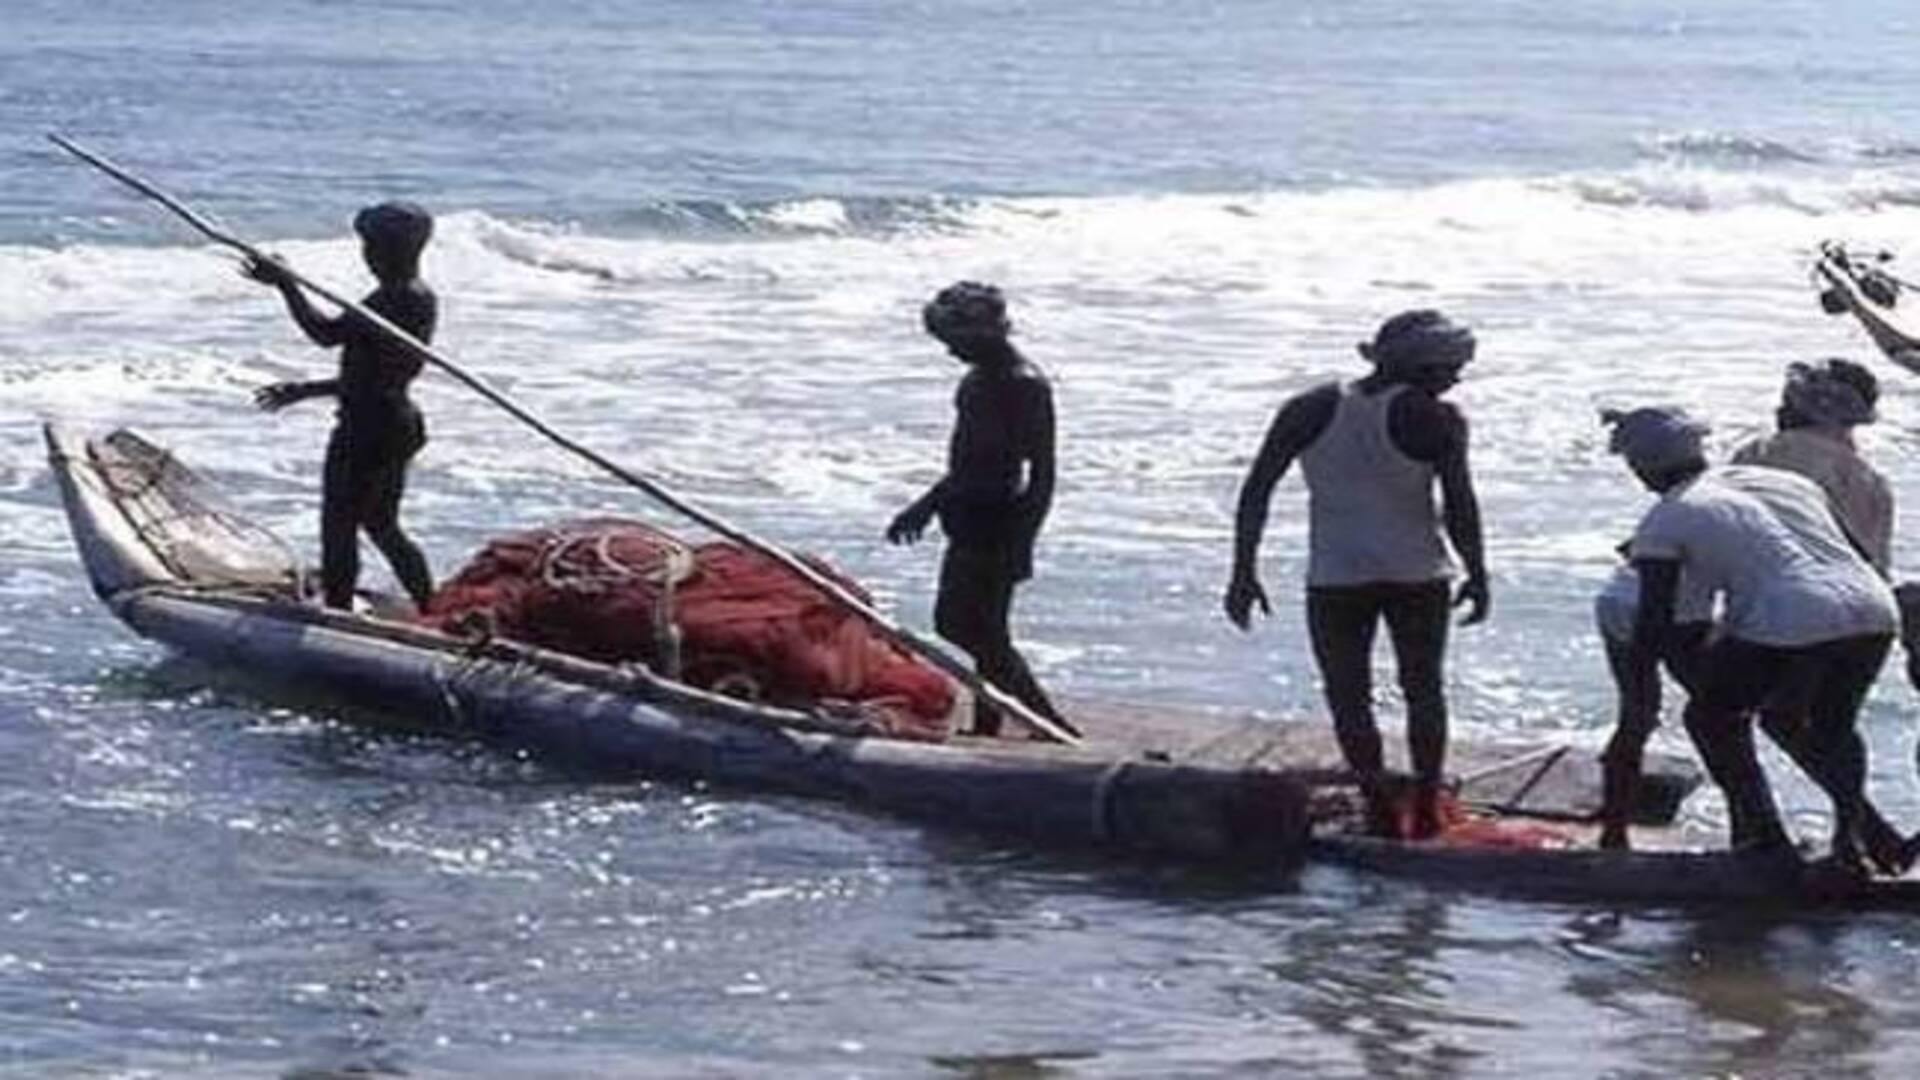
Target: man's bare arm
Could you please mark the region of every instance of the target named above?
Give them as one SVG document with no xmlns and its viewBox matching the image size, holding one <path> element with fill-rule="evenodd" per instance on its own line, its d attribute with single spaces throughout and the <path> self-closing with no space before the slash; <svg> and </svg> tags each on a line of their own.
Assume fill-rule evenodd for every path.
<svg viewBox="0 0 1920 1080">
<path fill-rule="evenodd" d="M 1334 383 L 1291 398 L 1277 413 L 1243 482 L 1236 511 L 1233 569 L 1224 604 L 1228 618 L 1243 629 L 1248 628 L 1252 608 L 1257 604 L 1264 613 L 1270 609 L 1257 574 L 1257 555 L 1268 517 L 1272 491 L 1297 457 L 1327 428 L 1339 401 L 1339 387 Z"/>
<path fill-rule="evenodd" d="M 1636 677 L 1653 677 L 1659 662 L 1670 650 L 1674 627 L 1674 612 L 1681 567 L 1677 559 L 1642 559 L 1633 561 L 1640 583 L 1640 593 L 1629 657 L 1630 666 Z"/>
<path fill-rule="evenodd" d="M 1469 434 L 1465 419 L 1449 407 L 1441 406 L 1451 419 L 1449 439 L 1435 468 L 1441 487 L 1443 526 L 1452 545 L 1462 561 L 1467 576 L 1454 602 L 1468 604 L 1468 613 L 1462 621 L 1462 625 L 1471 625 L 1486 619 L 1490 605 L 1490 590 L 1484 556 L 1484 541 L 1481 517 L 1468 459 Z"/>
<path fill-rule="evenodd" d="M 1055 416 L 1050 388 L 1042 380 L 1033 380 L 1026 388 L 1027 406 L 1023 411 L 1023 441 L 1027 449 L 1028 483 L 1021 497 L 1020 516 L 1030 536 L 1039 532 L 1050 510 L 1056 483 Z"/>
<path fill-rule="evenodd" d="M 323 347 L 337 346 L 346 339 L 346 318 L 326 316 L 315 309 L 298 283 L 275 258 L 256 258 L 249 261 L 241 268 L 245 276 L 276 288 L 280 293 L 293 319 L 307 337 L 317 345 Z"/>
</svg>

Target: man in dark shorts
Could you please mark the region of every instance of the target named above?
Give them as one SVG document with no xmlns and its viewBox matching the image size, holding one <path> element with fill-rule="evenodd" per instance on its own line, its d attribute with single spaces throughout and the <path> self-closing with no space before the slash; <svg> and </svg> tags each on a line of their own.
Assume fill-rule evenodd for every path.
<svg viewBox="0 0 1920 1080">
<path fill-rule="evenodd" d="M 1733 453 L 1733 465 L 1762 465 L 1797 473 L 1819 485 L 1842 532 L 1883 577 L 1889 572 L 1894 505 L 1890 484 L 1856 449 L 1853 429 L 1875 421 L 1879 385 L 1870 371 L 1844 359 L 1789 364 L 1777 414 L 1777 432 L 1751 440 Z M 1617 694 L 1618 710 L 1614 733 L 1602 758 L 1606 775 L 1600 846 L 1617 849 L 1629 848 L 1628 828 L 1646 744 L 1659 724 L 1662 693 L 1659 677 L 1633 666 L 1631 651 L 1641 584 L 1630 562 L 1619 566 L 1596 600 L 1596 612 Z M 1714 598 L 1684 574 L 1675 585 L 1673 627 L 1661 650 L 1666 670 L 1690 695 L 1701 689 L 1696 677 L 1715 631 Z M 1809 777 L 1831 776 L 1820 757 L 1826 748 L 1801 713 L 1807 703 L 1791 692 L 1759 709 L 1759 726 Z M 1627 423 L 1628 413 L 1612 421 L 1622 442 L 1662 435 L 1678 469 L 1702 469 L 1705 424 L 1655 409 Z M 1868 799 L 1861 803 L 1860 843 L 1881 869 L 1896 870 L 1913 860 L 1897 831 Z"/>
<path fill-rule="evenodd" d="M 332 379 L 275 383 L 256 392 L 256 403 L 270 412 L 309 398 L 330 397 L 337 399 L 337 422 L 329 441 L 323 477 L 322 514 L 322 588 L 327 607 L 350 609 L 359 569 L 358 534 L 362 529 L 381 551 L 415 604 L 423 607 L 434 590 L 425 556 L 400 527 L 398 515 L 408 464 L 426 442 L 423 419 L 406 392 L 424 363 L 413 350 L 350 311 L 331 317 L 318 312 L 282 265 L 271 259 L 254 259 L 243 268 L 250 278 L 278 288 L 295 322 L 317 346 L 342 348 L 338 375 Z M 353 226 L 362 239 L 364 260 L 379 284 L 361 303 L 425 344 L 431 341 L 437 318 L 437 297 L 418 277 L 419 257 L 432 232 L 432 219 L 424 209 L 407 202 L 387 202 L 361 210 Z"/>
<path fill-rule="evenodd" d="M 1242 487 L 1237 512 L 1233 574 L 1223 602 L 1229 619 L 1247 630 L 1253 606 L 1270 611 L 1257 571 L 1257 555 L 1274 486 L 1299 457 L 1309 490 L 1308 627 L 1339 744 L 1368 801 L 1373 830 L 1390 836 L 1400 831 L 1385 775 L 1381 738 L 1372 712 L 1372 646 L 1379 622 L 1387 623 L 1407 708 L 1407 733 L 1416 786 L 1412 836 L 1430 838 L 1440 827 L 1438 808 L 1448 724 L 1442 679 L 1449 606 L 1469 604 L 1465 625 L 1484 620 L 1490 603 L 1479 514 L 1468 465 L 1468 431 L 1464 417 L 1442 398 L 1474 355 L 1474 335 L 1434 310 L 1412 310 L 1392 317 L 1360 351 L 1376 369 L 1354 383 L 1328 382 L 1284 402 Z M 1467 569 L 1457 596 L 1449 587 L 1453 566 L 1442 531 Z M 1436 512 L 1432 494 L 1437 480 L 1444 509 Z"/>
<path fill-rule="evenodd" d="M 1055 482 L 1054 418 L 1051 391 L 1045 376 L 1012 345 L 1003 295 L 995 286 L 963 281 L 944 289 L 923 308 L 923 327 L 969 369 L 958 385 L 946 475 L 892 520 L 885 535 L 893 543 L 913 543 L 937 514 L 947 539 L 935 609 L 936 631 L 973 657 L 979 675 L 1041 716 L 1071 730 L 1048 699 L 1014 645 L 1008 623 L 1015 585 L 1031 577 L 1034 543 L 1050 508 Z M 976 700 L 973 734 L 998 735 L 1002 724 L 1000 711 Z"/>
<path fill-rule="evenodd" d="M 1700 425 L 1678 408 L 1650 407 L 1605 414 L 1613 429 L 1610 442 L 1645 487 L 1661 496 L 1637 527 L 1630 551 L 1641 588 L 1627 660 L 1633 682 L 1656 678 L 1656 663 L 1676 654 L 1676 597 L 1683 582 L 1698 595 L 1719 598 L 1725 610 L 1721 634 L 1692 659 L 1685 727 L 1728 804 L 1731 847 L 1789 861 L 1797 857 L 1753 745 L 1754 715 L 1763 705 L 1797 721 L 1798 731 L 1782 733 L 1793 757 L 1833 801 L 1833 857 L 1842 867 L 1902 872 L 1910 856 L 1890 826 L 1868 826 L 1877 816 L 1865 794 L 1866 750 L 1855 724 L 1901 621 L 1892 590 L 1842 530 L 1821 487 L 1802 475 L 1773 467 L 1738 465 L 1709 469 L 1699 450 Z"/>
</svg>

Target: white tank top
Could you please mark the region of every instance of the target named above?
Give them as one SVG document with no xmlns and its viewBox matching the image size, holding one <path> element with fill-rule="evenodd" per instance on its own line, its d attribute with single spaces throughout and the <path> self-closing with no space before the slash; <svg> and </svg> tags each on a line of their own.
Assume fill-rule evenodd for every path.
<svg viewBox="0 0 1920 1080">
<path fill-rule="evenodd" d="M 1391 440 L 1388 421 L 1391 404 L 1407 387 L 1395 385 L 1368 396 L 1351 384 L 1342 384 L 1336 411 L 1326 428 L 1301 454 L 1300 461 L 1309 492 L 1309 586 L 1338 586 L 1374 583 L 1419 583 L 1452 577 L 1454 564 L 1442 535 L 1434 494 L 1435 471 L 1431 465 L 1408 457 Z"/>
</svg>

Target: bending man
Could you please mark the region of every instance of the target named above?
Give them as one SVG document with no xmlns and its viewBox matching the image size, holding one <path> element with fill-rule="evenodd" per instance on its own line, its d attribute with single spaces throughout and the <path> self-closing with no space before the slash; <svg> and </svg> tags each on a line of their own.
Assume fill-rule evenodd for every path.
<svg viewBox="0 0 1920 1080">
<path fill-rule="evenodd" d="M 1778 431 L 1743 444 L 1733 455 L 1732 463 L 1780 468 L 1804 476 L 1819 485 L 1838 524 L 1855 547 L 1884 577 L 1888 571 L 1894 502 L 1887 480 L 1855 450 L 1852 428 L 1875 420 L 1878 386 L 1870 371 L 1844 360 L 1832 359 L 1813 364 L 1790 363 L 1776 417 Z M 1627 828 L 1647 740 L 1660 723 L 1661 687 L 1658 678 L 1641 683 L 1627 663 L 1641 586 L 1630 563 L 1619 568 L 1597 598 L 1597 616 L 1620 703 L 1615 730 L 1603 759 L 1606 778 L 1601 845 L 1623 849 L 1628 846 Z M 1690 694 L 1698 688 L 1694 678 L 1702 649 L 1713 633 L 1713 599 L 1684 574 L 1677 586 L 1673 630 L 1666 645 L 1666 669 Z M 1805 704 L 1791 694 L 1760 708 L 1760 723 L 1766 734 L 1810 776 L 1820 772 L 1811 747 L 1801 745 L 1806 717 L 1794 711 Z M 1892 852 L 1900 837 L 1868 801 L 1863 808 L 1862 833 L 1869 851 Z"/>
<path fill-rule="evenodd" d="M 1641 589 L 1627 666 L 1632 679 L 1653 679 L 1659 658 L 1675 655 L 1675 596 L 1683 577 L 1704 595 L 1719 596 L 1726 612 L 1723 635 L 1700 651 L 1685 715 L 1687 730 L 1728 803 L 1733 847 L 1792 857 L 1793 851 L 1754 749 L 1753 714 L 1761 705 L 1792 700 L 1783 713 L 1804 718 L 1791 748 L 1834 804 L 1833 855 L 1844 864 L 1858 864 L 1862 847 L 1881 869 L 1896 869 L 1904 853 L 1866 831 L 1866 752 L 1855 726 L 1860 709 L 1891 643 L 1899 619 L 1890 588 L 1845 538 L 1818 485 L 1781 469 L 1738 465 L 1708 470 L 1701 447 L 1705 426 L 1678 409 L 1648 408 L 1604 415 L 1613 428 L 1610 444 L 1647 488 L 1662 496 L 1637 528 L 1630 548 Z"/>
</svg>

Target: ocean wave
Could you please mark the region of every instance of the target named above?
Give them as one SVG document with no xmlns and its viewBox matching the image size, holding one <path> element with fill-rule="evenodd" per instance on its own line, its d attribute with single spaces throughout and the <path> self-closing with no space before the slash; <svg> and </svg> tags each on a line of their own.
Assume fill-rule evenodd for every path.
<svg viewBox="0 0 1920 1080">
<path fill-rule="evenodd" d="M 467 235 L 481 248 L 506 260 L 541 271 L 582 277 L 605 283 L 624 283 L 665 278 L 691 280 L 777 279 L 778 275 L 745 259 L 720 257 L 681 257 L 664 266 L 652 258 L 634 262 L 635 244 L 694 245 L 713 250 L 730 242 L 856 239 L 879 240 L 964 233 L 978 225 L 982 200 L 937 196 L 891 197 L 827 197 L 823 196 L 751 202 L 704 200 L 661 201 L 638 206 L 608 221 L 606 234 L 599 235 L 576 223 L 501 219 L 477 210 L 447 214 L 444 234 Z"/>
<path fill-rule="evenodd" d="M 528 303 L 633 287 L 729 284 L 769 287 L 883 267 L 919 282 L 933 272 L 1008 277 L 1032 259 L 1059 260 L 1093 281 L 1122 266 L 1157 266 L 1162 277 L 1177 256 L 1238 267 L 1241 277 L 1205 283 L 1206 296 L 1263 287 L 1259 267 L 1300 247 L 1326 252 L 1383 246 L 1414 251 L 1464 236 L 1537 235 L 1546 227 L 1564 239 L 1608 247 L 1631 218 L 1645 214 L 1651 231 L 1668 215 L 1774 214 L 1779 224 L 1814 219 L 1823 231 L 1886 230 L 1872 215 L 1920 208 L 1920 174 L 1904 166 L 1776 173 L 1648 164 L 1624 170 L 1475 179 L 1421 187 L 1349 186 L 1210 194 L 943 198 L 800 198 L 753 204 L 678 202 L 654 208 L 708 223 L 676 230 L 603 229 L 569 222 L 503 218 L 476 209 L 445 212 L 427 265 L 428 278 L 456 295 L 518 296 Z M 66 342 L 114 340 L 123 320 L 204 319 L 201 304 L 219 300 L 234 322 L 201 323 L 210 341 L 244 334 L 275 310 L 207 246 L 144 247 L 89 242 L 62 247 L 0 246 L 0 287 L 13 301 L 0 315 L 0 331 L 22 341 L 44 338 L 58 327 Z M 350 237 L 262 242 L 321 280 L 355 293 L 367 280 Z M 1389 265 L 1369 275 L 1376 282 L 1426 282 L 1415 267 Z M 851 308 L 867 301 L 849 293 Z"/>
<path fill-rule="evenodd" d="M 620 231 L 668 237 L 810 237 L 852 235 L 875 236 L 961 229 L 977 201 L 952 196 L 815 196 L 759 201 L 735 201 L 692 199 L 647 202 L 613 216 L 610 224 Z"/>
<path fill-rule="evenodd" d="M 1920 160 L 1920 142 L 1903 140 L 1884 142 L 1870 142 L 1861 144 L 1858 148 L 1858 156 L 1869 161 L 1905 161 Z"/>
<path fill-rule="evenodd" d="M 1822 140 L 1791 140 L 1739 132 L 1704 130 L 1660 133 L 1636 141 L 1641 158 L 1671 165 L 1746 170 L 1801 166 L 1835 165 L 1839 166 L 1878 165 L 1920 160 L 1920 141 L 1903 138 L 1838 138 Z"/>
<path fill-rule="evenodd" d="M 1920 205 L 1920 178 L 1887 172 L 1867 172 L 1838 177 L 1799 177 L 1683 167 L 1642 169 L 1623 172 L 1569 175 L 1542 180 L 1544 185 L 1569 191 L 1586 203 L 1620 209 L 1640 208 L 1705 213 L 1758 207 L 1782 209 L 1813 216 L 1867 212 Z"/>
<path fill-rule="evenodd" d="M 1688 131 L 1660 134 L 1640 141 L 1640 149 L 1644 155 L 1662 160 L 1723 165 L 1815 164 L 1827 159 L 1827 155 L 1820 150 L 1766 137 L 1719 131 Z"/>
</svg>

